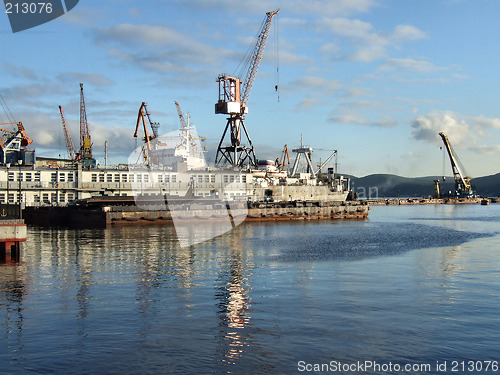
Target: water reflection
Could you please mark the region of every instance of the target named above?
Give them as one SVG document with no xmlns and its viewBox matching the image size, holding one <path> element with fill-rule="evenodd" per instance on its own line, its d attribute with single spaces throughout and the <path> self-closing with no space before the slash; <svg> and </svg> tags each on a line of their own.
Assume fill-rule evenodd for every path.
<svg viewBox="0 0 500 375">
<path fill-rule="evenodd" d="M 17 265 L 0 265 L 0 313 L 3 309 L 5 313 L 0 315 L 3 319 L 1 320 L 0 327 L 4 327 L 5 332 L 2 332 L 2 336 L 6 339 L 5 345 L 0 345 L 2 352 L 7 348 L 12 348 L 14 352 L 22 353 L 23 343 L 24 311 L 23 302 L 25 297 L 28 292 L 26 276 L 23 268 Z"/>
<path fill-rule="evenodd" d="M 229 366 L 226 371 L 232 374 L 235 370 L 231 369 L 244 354 L 249 334 L 245 332 L 245 328 L 250 324 L 249 306 L 251 302 L 249 295 L 249 280 L 252 275 L 253 265 L 245 259 L 246 251 L 242 248 L 240 235 L 242 230 L 238 228 L 237 235 L 233 234 L 228 236 L 220 241 L 227 249 L 229 256 L 221 265 L 216 282 L 216 294 L 218 313 L 221 328 L 220 345 L 219 350 L 222 356 L 222 362 Z"/>
<path fill-rule="evenodd" d="M 471 239 L 468 233 L 421 224 L 378 222 L 373 220 L 367 223 L 337 224 L 329 222 L 315 223 L 261 223 L 243 224 L 229 233 L 196 246 L 180 248 L 173 227 L 134 227 L 99 230 L 31 230 L 19 265 L 0 268 L 0 345 L 9 349 L 0 355 L 0 360 L 19 358 L 16 365 L 7 361 L 7 372 L 27 368 L 34 372 L 54 372 L 74 365 L 75 373 L 110 372 L 159 373 L 240 373 L 291 372 L 295 369 L 281 367 L 298 359 L 292 356 L 301 353 L 315 361 L 332 359 L 331 348 L 336 348 L 335 355 L 353 359 L 360 353 L 383 359 L 407 356 L 425 356 L 462 327 L 451 319 L 460 316 L 470 325 L 469 306 L 481 306 L 483 314 L 488 309 L 475 299 L 477 295 L 486 302 L 489 291 L 487 281 L 496 280 L 491 290 L 500 284 L 500 274 L 492 272 L 492 262 L 499 258 L 487 247 L 500 242 L 498 238 L 476 236 L 473 244 L 464 241 Z M 422 235 L 429 241 L 412 253 Z M 405 245 L 405 238 L 413 239 L 406 248 L 395 249 Z M 484 322 L 493 322 L 488 315 L 481 315 Z M 447 337 L 439 336 L 439 332 L 447 332 Z"/>
</svg>

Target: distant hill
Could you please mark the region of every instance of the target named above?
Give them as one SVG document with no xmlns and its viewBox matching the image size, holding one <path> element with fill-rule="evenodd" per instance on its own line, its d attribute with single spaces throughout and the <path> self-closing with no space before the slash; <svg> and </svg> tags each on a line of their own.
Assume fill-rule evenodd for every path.
<svg viewBox="0 0 500 375">
<path fill-rule="evenodd" d="M 358 194 L 359 198 L 394 197 L 424 197 L 433 196 L 434 192 L 434 180 L 440 179 L 440 188 L 443 195 L 452 190 L 453 192 L 455 183 L 453 177 L 446 177 L 444 184 L 441 177 L 433 176 L 410 178 L 389 174 L 374 174 L 359 178 L 351 176 L 351 187 Z M 475 193 L 481 196 L 496 197 L 500 196 L 500 173 L 494 175 L 475 178 L 471 181 Z"/>
</svg>

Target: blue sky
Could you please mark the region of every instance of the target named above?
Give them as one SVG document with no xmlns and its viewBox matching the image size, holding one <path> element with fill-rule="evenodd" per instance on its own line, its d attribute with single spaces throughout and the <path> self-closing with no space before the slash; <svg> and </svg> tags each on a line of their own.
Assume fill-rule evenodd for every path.
<svg viewBox="0 0 500 375">
<path fill-rule="evenodd" d="M 103 145 L 107 139 L 110 162 L 124 162 L 135 145 L 133 137 L 138 109 L 142 101 L 147 102 L 153 121 L 161 122 L 160 132 L 168 132 L 180 126 L 173 100 L 179 101 L 184 112 L 189 112 L 199 134 L 207 138 L 207 159 L 211 160 L 226 123 L 225 116 L 214 114 L 214 105 L 218 98 L 217 76 L 221 73 L 233 74 L 258 32 L 266 11 L 282 8 L 273 27 L 248 104 L 250 109 L 245 120 L 259 159 L 278 158 L 284 145 L 297 146 L 302 134 L 306 143 L 317 149 L 313 155 L 315 160 L 326 159 L 334 148 L 339 150 L 339 171 L 357 176 L 379 173 L 391 173 L 411 177 L 443 174 L 443 153 L 438 132 L 445 131 L 471 177 L 500 173 L 500 108 L 497 103 L 500 89 L 500 56 L 498 51 L 500 2 L 492 0 L 477 2 L 457 0 L 428 1 L 374 0 L 296 0 L 278 1 L 194 0 L 106 1 L 82 0 L 75 8 L 64 16 L 35 28 L 13 34 L 6 15 L 0 16 L 0 92 L 17 121 L 22 121 L 39 156 L 66 155 L 58 105 L 62 105 L 76 144 L 79 128 L 79 83 L 83 81 L 89 123 L 96 158 L 103 162 Z M 7 121 L 0 107 L 0 122 Z M 450 166 L 446 159 L 445 172 L 450 175 Z M 279 82 L 279 101 L 274 87 Z"/>
</svg>

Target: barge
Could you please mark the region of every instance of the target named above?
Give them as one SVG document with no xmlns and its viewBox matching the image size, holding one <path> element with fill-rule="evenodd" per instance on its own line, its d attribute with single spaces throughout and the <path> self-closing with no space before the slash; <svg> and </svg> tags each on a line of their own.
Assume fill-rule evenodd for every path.
<svg viewBox="0 0 500 375">
<path fill-rule="evenodd" d="M 42 226 L 62 226 L 76 228 L 98 227 L 103 228 L 135 225 L 171 225 L 185 221 L 203 225 L 209 221 L 214 222 L 228 220 L 232 223 L 263 221 L 322 220 L 351 219 L 358 220 L 367 218 L 370 207 L 360 202 L 323 201 L 263 202 L 232 201 L 226 202 L 216 198 L 210 199 L 182 199 L 170 197 L 141 198 L 141 204 L 137 206 L 134 197 L 106 197 L 83 200 L 74 205 L 64 206 L 53 206 L 27 207 L 24 212 L 24 217 L 27 224 Z"/>
</svg>

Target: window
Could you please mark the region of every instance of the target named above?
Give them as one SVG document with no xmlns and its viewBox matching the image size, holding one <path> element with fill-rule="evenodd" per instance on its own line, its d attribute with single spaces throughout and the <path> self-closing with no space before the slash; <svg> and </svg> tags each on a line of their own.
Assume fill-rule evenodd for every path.
<svg viewBox="0 0 500 375">
<path fill-rule="evenodd" d="M 67 181 L 69 182 L 73 182 L 74 180 L 74 173 L 68 173 L 68 176 Z"/>
<path fill-rule="evenodd" d="M 209 175 L 205 175 L 204 177 L 204 181 L 205 183 L 209 183 L 210 181 L 210 176 Z"/>
<path fill-rule="evenodd" d="M 59 176 L 59 181 L 61 182 L 65 182 L 65 173 L 60 173 Z"/>
<path fill-rule="evenodd" d="M 103 173 L 102 173 L 100 174 L 99 175 L 99 182 L 103 182 L 105 181 L 105 177 Z"/>
<path fill-rule="evenodd" d="M 165 178 L 165 183 L 170 183 L 170 175 L 166 175 Z"/>
<path fill-rule="evenodd" d="M 36 172 L 35 175 L 35 180 L 36 182 L 40 182 L 41 174 L 40 172 Z"/>
<path fill-rule="evenodd" d="M 139 174 L 137 176 L 137 182 L 142 182 L 142 176 L 143 175 Z"/>
<path fill-rule="evenodd" d="M 74 200 L 74 195 L 73 193 L 69 193 L 68 192 L 67 197 L 68 202 L 70 202 Z"/>
<path fill-rule="evenodd" d="M 242 182 L 245 183 L 247 182 L 247 176 L 246 175 L 242 175 Z"/>
<path fill-rule="evenodd" d="M 5 197 L 6 199 L 5 193 L 0 193 L 0 202 L 5 203 Z"/>
<path fill-rule="evenodd" d="M 133 174 L 132 173 L 129 177 L 130 182 L 133 183 L 135 180 L 135 175 Z"/>
<path fill-rule="evenodd" d="M 176 175 L 172 175 L 172 181 L 173 183 L 177 182 L 177 176 Z"/>
<path fill-rule="evenodd" d="M 120 176 L 119 174 L 115 174 L 114 177 L 114 182 L 120 182 Z"/>
<path fill-rule="evenodd" d="M 149 176 L 150 175 L 146 174 L 144 176 L 144 182 L 149 182 Z"/>
<path fill-rule="evenodd" d="M 57 172 L 52 172 L 51 175 L 51 182 L 57 182 Z"/>
<path fill-rule="evenodd" d="M 27 182 L 31 182 L 32 180 L 32 173 L 26 173 L 26 180 Z"/>
<path fill-rule="evenodd" d="M 13 172 L 9 172 L 8 175 L 8 181 L 14 181 L 14 174 Z"/>
<path fill-rule="evenodd" d="M 158 182 L 162 183 L 163 181 L 163 175 L 159 175 L 158 178 Z"/>
<path fill-rule="evenodd" d="M 49 198 L 49 194 L 47 193 L 43 193 L 42 200 L 43 198 L 43 203 L 50 203 Z"/>
<path fill-rule="evenodd" d="M 210 177 L 211 181 L 211 183 L 215 183 L 215 175 L 211 175 Z"/>
<path fill-rule="evenodd" d="M 108 182 L 112 182 L 112 178 L 113 178 L 112 174 L 107 174 L 106 177 L 106 181 Z"/>
<path fill-rule="evenodd" d="M 65 201 L 65 195 L 64 193 L 60 193 L 59 196 L 59 202 L 64 203 Z"/>
<path fill-rule="evenodd" d="M 93 182 L 97 182 L 97 174 L 93 173 L 91 176 L 91 181 Z"/>
<path fill-rule="evenodd" d="M 8 202 L 10 203 L 14 203 L 14 193 L 9 193 L 8 196 Z"/>
<path fill-rule="evenodd" d="M 199 183 L 203 183 L 203 175 L 198 175 L 198 181 Z"/>
<path fill-rule="evenodd" d="M 37 194 L 35 194 L 34 197 L 34 202 L 36 203 L 40 203 L 40 196 Z"/>
<path fill-rule="evenodd" d="M 51 193 L 51 200 L 53 203 L 57 202 L 57 194 L 55 193 Z"/>
<path fill-rule="evenodd" d="M 228 175 L 224 175 L 224 183 L 228 183 L 229 181 L 229 176 Z"/>
<path fill-rule="evenodd" d="M 121 176 L 122 182 L 127 182 L 128 176 L 127 174 L 122 174 Z"/>
</svg>

